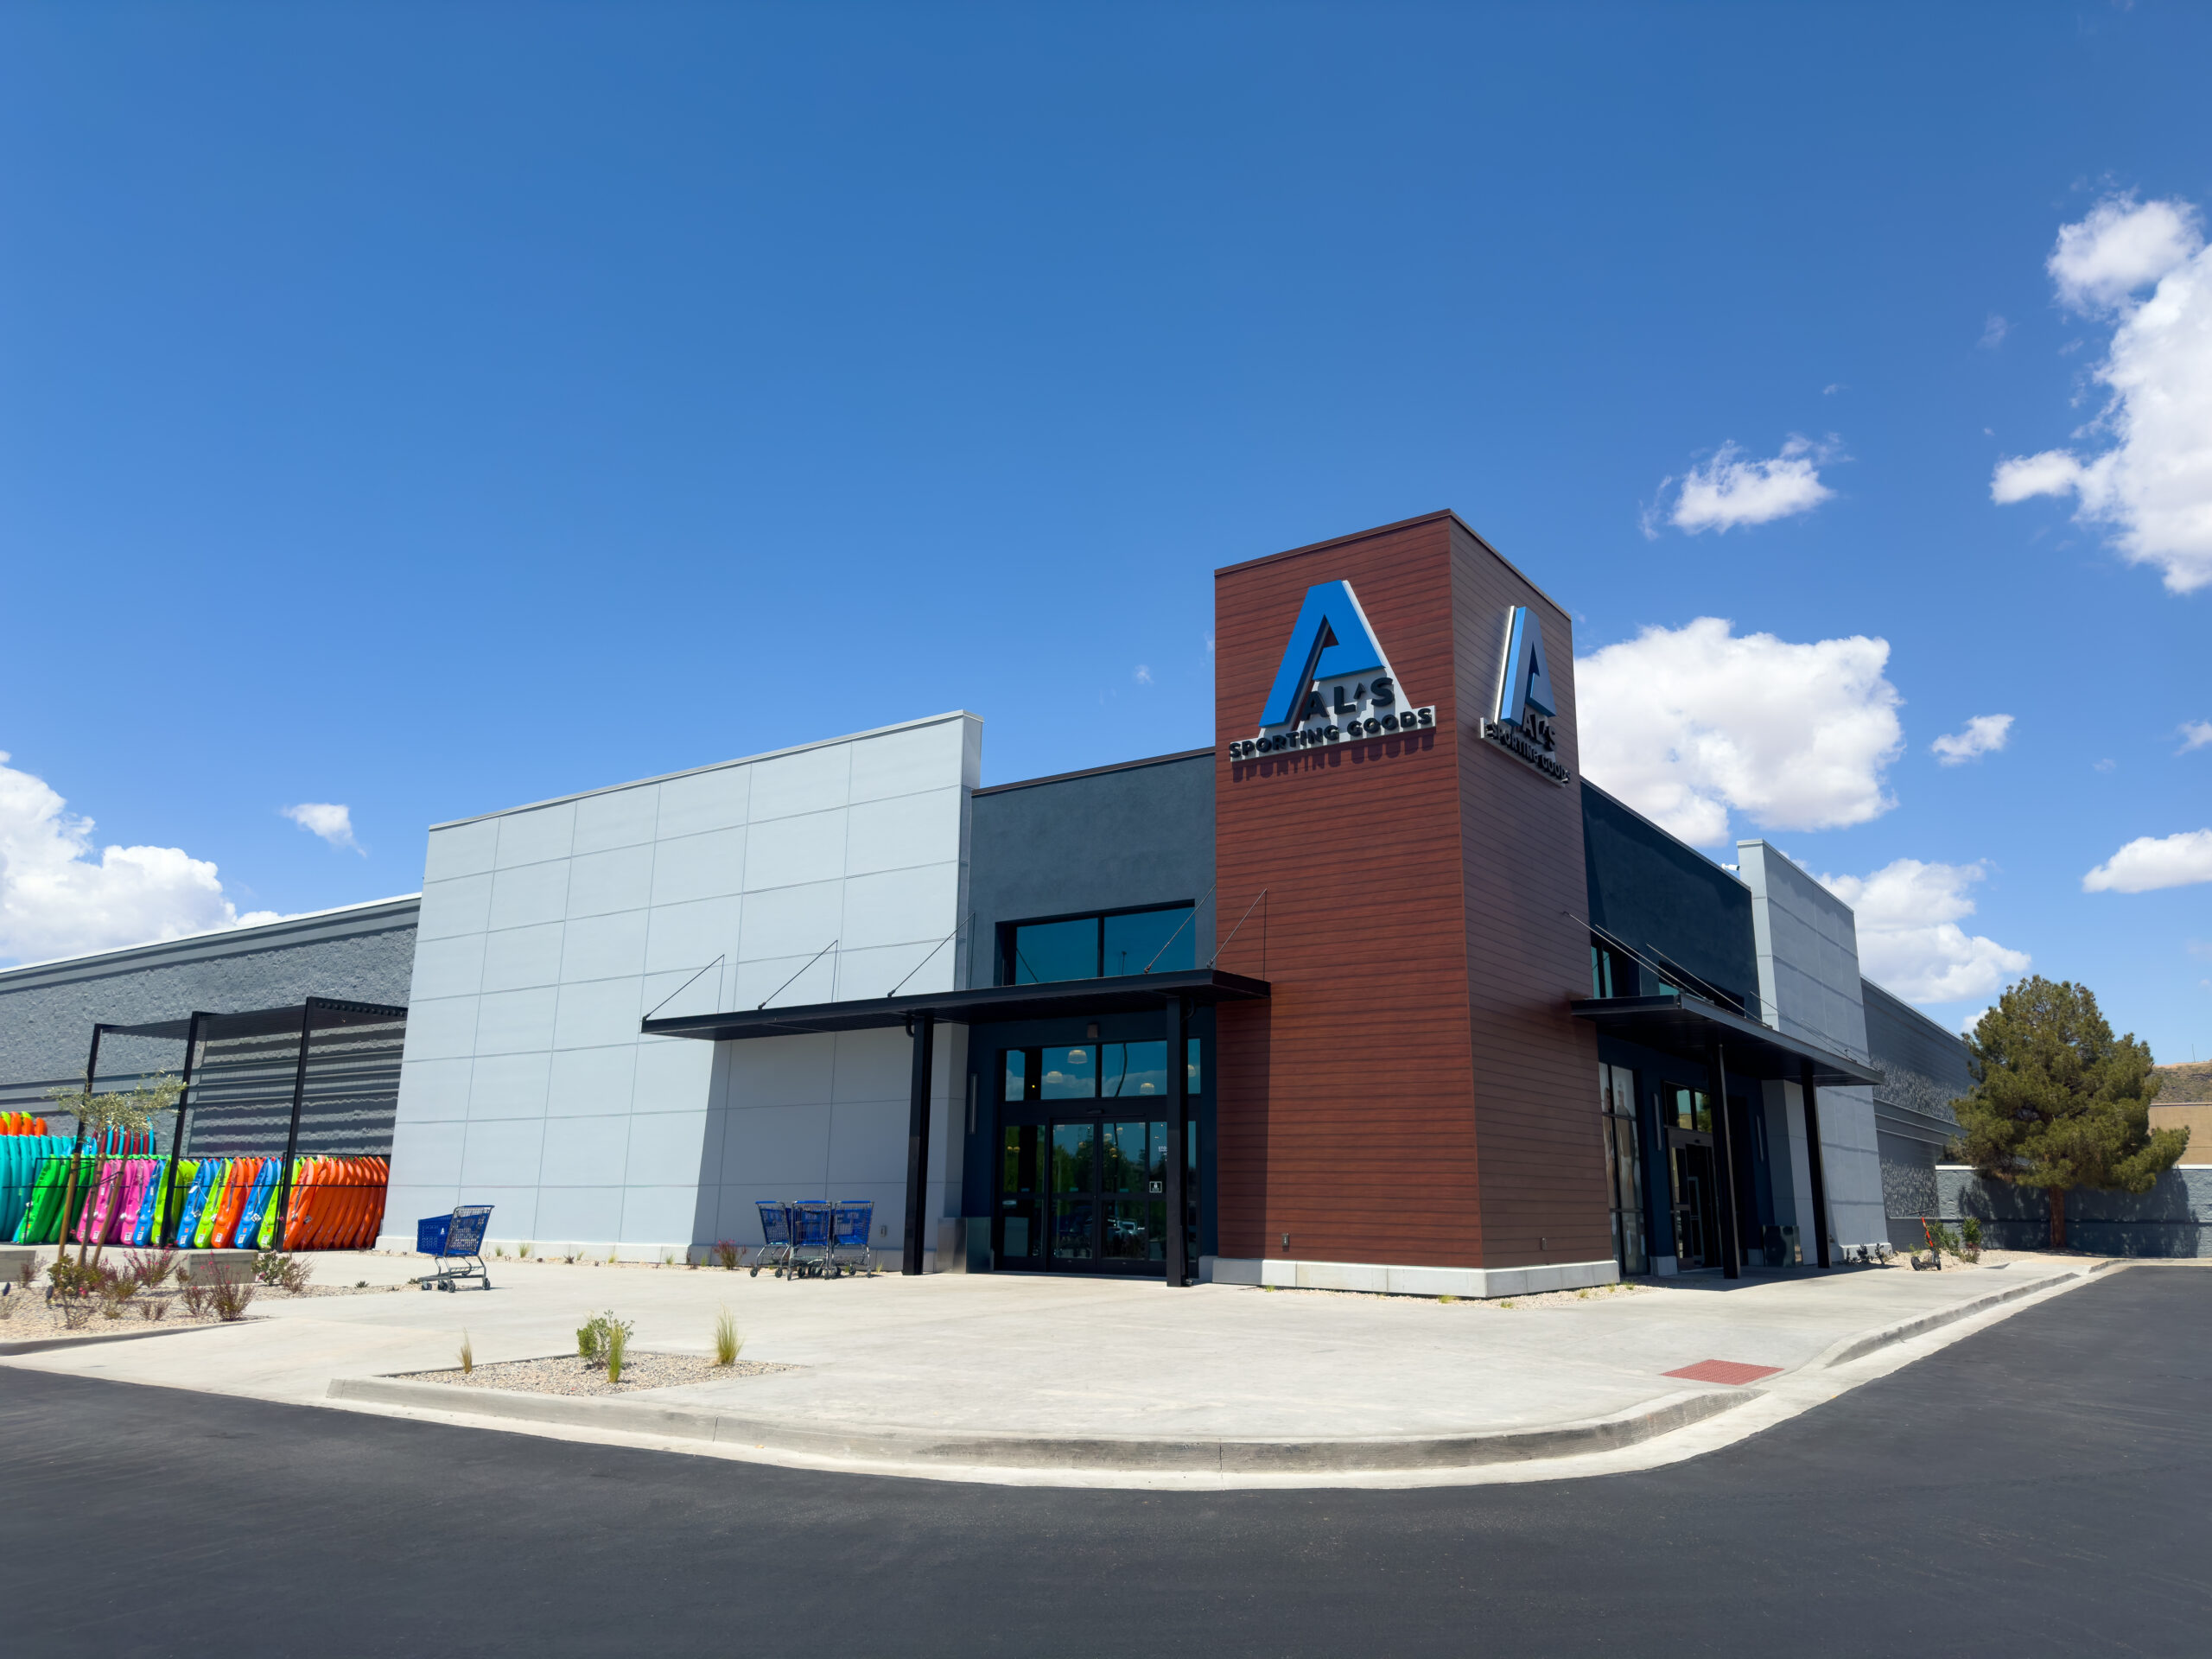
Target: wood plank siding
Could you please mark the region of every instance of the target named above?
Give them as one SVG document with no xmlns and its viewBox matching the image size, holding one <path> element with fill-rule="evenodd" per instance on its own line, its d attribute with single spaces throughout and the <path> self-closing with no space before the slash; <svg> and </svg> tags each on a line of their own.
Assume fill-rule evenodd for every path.
<svg viewBox="0 0 2212 1659">
<path fill-rule="evenodd" d="M 1564 1007 L 1587 977 L 1586 936 L 1567 912 L 1583 910 L 1581 823 L 1574 789 L 1558 787 L 1480 740 L 1510 603 L 1536 607 L 1561 709 L 1563 748 L 1574 766 L 1569 619 L 1446 512 L 1217 571 L 1217 912 L 1224 938 L 1264 890 L 1218 965 L 1273 982 L 1271 1004 L 1225 1007 L 1218 1014 L 1218 1248 L 1222 1255 L 1466 1267 L 1597 1259 L 1611 1254 L 1597 1120 L 1594 1046 Z M 1252 734 L 1308 588 L 1339 578 L 1351 582 L 1398 678 L 1402 707 L 1436 705 L 1435 730 L 1232 761 L 1226 745 Z"/>
</svg>

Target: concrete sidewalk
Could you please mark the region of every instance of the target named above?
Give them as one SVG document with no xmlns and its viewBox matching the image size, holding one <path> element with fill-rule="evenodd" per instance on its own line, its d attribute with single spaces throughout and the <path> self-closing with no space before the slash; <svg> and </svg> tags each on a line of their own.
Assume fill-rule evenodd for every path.
<svg viewBox="0 0 2212 1659">
<path fill-rule="evenodd" d="M 258 1301 L 248 1324 L 14 1357 L 4 1363 L 85 1376 L 311 1404 L 340 1403 L 596 1439 L 706 1441 L 733 1455 L 943 1476 L 994 1465 L 1081 1480 L 1147 1470 L 1271 1480 L 1411 1470 L 1452 1478 L 1484 1465 L 1607 1453 L 1707 1421 L 1683 1446 L 1720 1443 L 1815 1402 L 2034 1297 L 2078 1283 L 2095 1262 L 2062 1258 L 1937 1274 L 1874 1268 L 1725 1282 L 1714 1277 L 1520 1306 L 1212 1285 L 1171 1294 L 1157 1283 L 991 1275 L 798 1282 L 711 1270 L 493 1262 L 493 1290 Z M 465 1329 L 479 1363 L 574 1352 L 575 1326 L 601 1307 L 635 1321 L 634 1349 L 705 1354 L 724 1305 L 746 1334 L 744 1357 L 799 1369 L 601 1400 L 573 1401 L 375 1380 L 453 1365 Z M 322 1283 L 395 1283 L 420 1268 L 415 1258 L 349 1255 L 317 1257 Z M 1708 1359 L 1777 1369 L 1747 1390 L 1666 1375 Z"/>
</svg>

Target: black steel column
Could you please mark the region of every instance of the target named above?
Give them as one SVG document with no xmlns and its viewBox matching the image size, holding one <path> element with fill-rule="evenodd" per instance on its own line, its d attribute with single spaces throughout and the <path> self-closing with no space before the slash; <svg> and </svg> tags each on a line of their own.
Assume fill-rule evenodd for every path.
<svg viewBox="0 0 2212 1659">
<path fill-rule="evenodd" d="M 1824 1269 L 1832 1265 L 1817 1103 L 1811 1062 L 1805 1062 L 1802 1068 L 1801 1084 L 1808 1151 L 1808 1164 L 1813 1212 L 1812 1224 L 1816 1249 L 1816 1266 Z"/>
<path fill-rule="evenodd" d="M 910 1089 L 909 1147 L 902 1274 L 918 1275 L 923 1273 L 931 1082 L 935 1014 L 926 1012 L 910 1016 L 909 1027 L 912 1041 L 912 1065 Z"/>
<path fill-rule="evenodd" d="M 1166 1015 L 1168 1150 L 1165 1166 L 1165 1185 L 1167 1216 L 1166 1243 L 1166 1281 L 1170 1288 L 1185 1287 L 1194 1281 L 1186 1239 L 1185 1151 L 1188 1141 L 1187 1038 L 1187 1001 L 1180 994 L 1164 998 Z"/>
<path fill-rule="evenodd" d="M 281 1252 L 287 1248 L 288 1207 L 302 1109 L 313 1023 L 312 1015 L 320 1000 L 310 996 L 303 1001 L 300 1029 L 299 1047 L 287 1141 L 276 1196 L 276 1223 L 273 1236 L 274 1249 Z"/>
<path fill-rule="evenodd" d="M 161 1226 L 149 1237 L 154 1248 L 162 1248 L 172 1242 L 177 1220 L 175 1188 L 177 1167 L 181 1158 L 188 1102 L 203 1014 L 194 1010 L 188 1020 L 187 1051 L 176 1107 L 176 1118 L 172 1137 L 172 1147 L 164 1176 L 165 1192 L 161 1209 Z"/>
<path fill-rule="evenodd" d="M 1732 1281 L 1741 1276 L 1736 1182 L 1724 1054 L 1717 1034 L 1708 1034 L 1707 1058 L 1709 1089 L 1712 1093 L 1717 1159 L 1719 1166 L 1721 1239 L 1724 1277 Z"/>
</svg>

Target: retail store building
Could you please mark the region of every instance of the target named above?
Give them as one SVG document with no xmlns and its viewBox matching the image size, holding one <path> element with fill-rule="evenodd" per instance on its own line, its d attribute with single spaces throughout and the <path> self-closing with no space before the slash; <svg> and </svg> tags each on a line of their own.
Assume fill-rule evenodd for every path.
<svg viewBox="0 0 2212 1659">
<path fill-rule="evenodd" d="M 494 1205 L 493 1238 L 645 1257 L 758 1240 L 760 1199 L 874 1199 L 885 1253 L 914 1270 L 1084 1273 L 1493 1295 L 1657 1273 L 1809 1262 L 1891 1236 L 1885 1193 L 1931 1172 L 1961 1058 L 1957 1040 L 1860 979 L 1850 910 L 1764 842 L 1719 866 L 1581 779 L 1570 616 L 1457 518 L 1442 512 L 1217 571 L 1214 747 L 983 788 L 982 719 L 961 711 L 433 827 L 404 984 L 404 1051 L 392 1097 L 388 1244 L 408 1248 L 412 1218 L 466 1201 Z M 1924 1090 L 1886 1084 L 1885 1046 L 1907 1052 Z"/>
</svg>

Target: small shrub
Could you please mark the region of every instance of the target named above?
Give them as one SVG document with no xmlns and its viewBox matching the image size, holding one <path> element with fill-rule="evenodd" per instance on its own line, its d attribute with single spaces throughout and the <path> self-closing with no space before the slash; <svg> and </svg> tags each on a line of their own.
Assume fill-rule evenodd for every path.
<svg viewBox="0 0 2212 1659">
<path fill-rule="evenodd" d="M 124 1258 L 124 1270 L 142 1289 L 150 1291 L 161 1287 L 169 1278 L 175 1268 L 177 1253 L 174 1248 L 164 1247 L 158 1249 L 130 1252 Z"/>
<path fill-rule="evenodd" d="M 219 1275 L 208 1294 L 208 1306 L 221 1322 L 237 1322 L 242 1319 L 255 1294 L 256 1287 L 251 1281 L 236 1280 Z"/>
<path fill-rule="evenodd" d="M 1438 1300 L 1440 1304 L 1450 1304 L 1456 1303 L 1459 1299 L 1455 1294 L 1446 1294 L 1439 1296 Z"/>
<path fill-rule="evenodd" d="M 1498 1305 L 1502 1309 L 1512 1309 L 1515 1306 L 1514 1300 L 1510 1299 L 1504 1299 L 1500 1301 Z"/>
<path fill-rule="evenodd" d="M 1961 1230 L 1963 1243 L 1967 1249 L 1978 1254 L 1982 1245 L 1983 1232 L 1980 1217 L 1969 1215 L 1962 1218 Z"/>
<path fill-rule="evenodd" d="M 602 1363 L 613 1348 L 618 1336 L 625 1344 L 634 1330 L 632 1324 L 619 1319 L 610 1310 L 590 1317 L 576 1332 L 579 1357 L 588 1362 Z"/>
<path fill-rule="evenodd" d="M 143 1320 L 149 1322 L 158 1321 L 165 1317 L 168 1303 L 166 1298 L 156 1297 L 141 1300 L 137 1305 Z"/>
<path fill-rule="evenodd" d="M 615 1265 L 618 1261 L 618 1246 L 610 1245 L 609 1254 L 606 1259 L 607 1265 Z"/>
<path fill-rule="evenodd" d="M 737 1328 L 734 1315 L 728 1308 L 725 1307 L 720 1313 L 715 1329 L 713 1344 L 715 1366 L 728 1367 L 734 1365 L 743 1345 L 743 1339 Z"/>
<path fill-rule="evenodd" d="M 715 1260 L 724 1270 L 735 1271 L 739 1265 L 741 1253 L 739 1246 L 733 1240 L 724 1239 L 716 1242 L 713 1248 Z"/>
<path fill-rule="evenodd" d="M 607 1375 L 610 1383 L 620 1383 L 624 1365 L 630 1328 L 626 1323 L 614 1321 L 610 1324 L 607 1344 Z"/>
<path fill-rule="evenodd" d="M 496 1259 L 505 1259 L 506 1253 L 504 1245 L 495 1245 L 493 1253 Z"/>
<path fill-rule="evenodd" d="M 460 1368 L 464 1376 L 472 1375 L 474 1365 L 473 1345 L 467 1332 L 464 1329 L 459 1351 Z"/>
<path fill-rule="evenodd" d="M 533 1249 L 533 1243 L 530 1241 L 524 1241 L 518 1246 L 518 1257 L 524 1261 L 530 1258 Z"/>
<path fill-rule="evenodd" d="M 208 1310 L 208 1290 L 186 1269 L 180 1269 L 177 1274 L 178 1283 L 189 1316 L 196 1319 L 205 1317 Z"/>
<path fill-rule="evenodd" d="M 98 1305 L 89 1297 L 72 1295 L 62 1300 L 60 1304 L 65 1327 L 70 1331 L 80 1330 L 88 1324 Z"/>
</svg>

